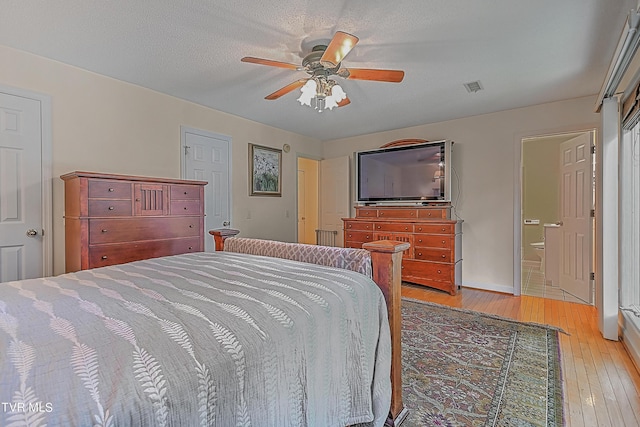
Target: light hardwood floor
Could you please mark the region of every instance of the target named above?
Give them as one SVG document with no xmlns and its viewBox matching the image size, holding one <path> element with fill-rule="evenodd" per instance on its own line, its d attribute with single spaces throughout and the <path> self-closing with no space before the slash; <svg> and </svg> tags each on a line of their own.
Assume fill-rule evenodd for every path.
<svg viewBox="0 0 640 427">
<path fill-rule="evenodd" d="M 531 296 L 516 297 L 511 295 L 464 288 L 455 296 L 439 291 L 413 285 L 403 284 L 402 295 L 411 298 L 498 315 L 517 320 L 547 324 L 562 328 L 567 334 L 560 333 L 561 357 L 564 393 L 564 414 L 566 425 L 576 427 L 588 426 L 635 427 L 640 426 L 640 375 L 621 342 L 606 341 L 598 331 L 596 309 L 592 306 Z"/>
</svg>

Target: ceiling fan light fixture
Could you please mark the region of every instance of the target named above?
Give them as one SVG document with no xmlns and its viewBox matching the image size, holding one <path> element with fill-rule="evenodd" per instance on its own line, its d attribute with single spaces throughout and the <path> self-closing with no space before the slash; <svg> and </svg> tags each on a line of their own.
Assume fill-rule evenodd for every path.
<svg viewBox="0 0 640 427">
<path fill-rule="evenodd" d="M 347 96 L 343 89 L 333 80 L 322 77 L 312 77 L 301 88 L 301 94 L 298 100 L 301 105 L 305 105 L 315 108 L 318 112 L 322 112 L 326 109 L 332 110 L 333 108 L 338 107 L 340 102 L 347 98 Z"/>
<path fill-rule="evenodd" d="M 303 105 L 311 106 L 312 99 L 316 96 L 317 86 L 317 82 L 313 79 L 309 79 L 301 88 L 301 96 L 297 99 L 300 104 Z"/>
<path fill-rule="evenodd" d="M 299 79 L 285 86 L 266 96 L 266 100 L 275 100 L 297 89 L 301 89 L 302 93 L 297 100 L 302 105 L 310 106 L 320 112 L 326 108 L 330 109 L 346 106 L 351 102 L 344 91 L 335 81 L 328 78 L 336 75 L 342 78 L 352 80 L 362 80 L 400 83 L 404 77 L 404 71 L 400 70 L 360 68 L 347 68 L 343 66 L 342 61 L 355 46 L 358 41 L 358 37 L 338 30 L 328 44 L 316 44 L 308 54 L 302 59 L 302 66 L 278 61 L 254 57 L 243 57 L 240 61 L 298 71 L 304 71 L 311 76 L 305 79 Z"/>
</svg>

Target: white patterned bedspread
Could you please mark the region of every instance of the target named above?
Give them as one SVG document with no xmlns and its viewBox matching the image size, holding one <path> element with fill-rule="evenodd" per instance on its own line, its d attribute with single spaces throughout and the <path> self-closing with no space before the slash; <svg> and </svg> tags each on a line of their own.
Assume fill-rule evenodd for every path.
<svg viewBox="0 0 640 427">
<path fill-rule="evenodd" d="M 0 425 L 129 426 L 343 426 L 359 423 L 382 426 L 390 407 L 390 342 L 386 306 L 382 293 L 371 279 L 355 272 L 285 260 L 241 254 L 217 252 L 173 256 L 78 272 L 57 277 L 0 283 Z"/>
</svg>

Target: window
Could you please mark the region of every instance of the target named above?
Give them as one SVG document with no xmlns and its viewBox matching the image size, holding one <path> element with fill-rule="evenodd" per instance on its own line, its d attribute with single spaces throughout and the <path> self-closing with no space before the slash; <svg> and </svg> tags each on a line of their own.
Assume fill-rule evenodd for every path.
<svg viewBox="0 0 640 427">
<path fill-rule="evenodd" d="M 620 161 L 620 249 L 620 302 L 622 307 L 632 307 L 640 317 L 640 197 L 640 123 L 636 122 L 631 128 L 626 122 L 621 146 Z"/>
</svg>

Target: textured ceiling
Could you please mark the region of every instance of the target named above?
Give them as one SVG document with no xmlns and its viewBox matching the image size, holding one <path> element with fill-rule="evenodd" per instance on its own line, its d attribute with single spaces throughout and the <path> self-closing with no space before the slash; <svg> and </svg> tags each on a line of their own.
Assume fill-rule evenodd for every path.
<svg viewBox="0 0 640 427">
<path fill-rule="evenodd" d="M 0 44 L 27 51 L 262 123 L 322 140 L 327 140 L 453 119 L 598 93 L 633 0 L 407 0 L 389 1 L 367 0 L 261 0 L 63 0 L 58 2 L 0 0 Z M 306 73 L 240 62 L 247 55 L 299 64 L 317 40 L 329 40 L 337 29 L 359 36 L 360 41 L 343 62 L 346 67 L 401 69 L 406 73 L 402 84 L 338 79 L 352 102 L 347 106 L 321 113 L 299 105 L 297 91 L 270 102 L 263 97 L 295 80 L 307 77 Z M 469 94 L 462 84 L 480 79 L 485 90 Z"/>
</svg>

